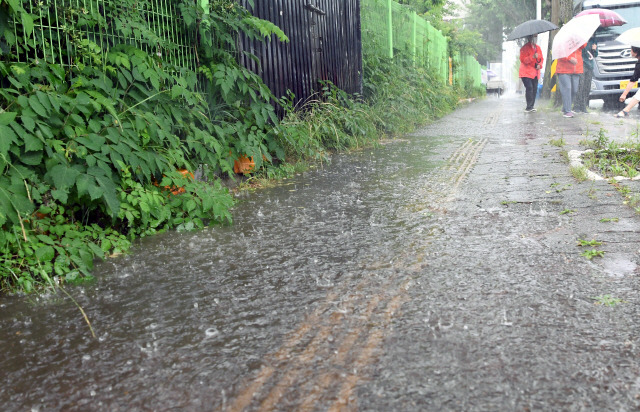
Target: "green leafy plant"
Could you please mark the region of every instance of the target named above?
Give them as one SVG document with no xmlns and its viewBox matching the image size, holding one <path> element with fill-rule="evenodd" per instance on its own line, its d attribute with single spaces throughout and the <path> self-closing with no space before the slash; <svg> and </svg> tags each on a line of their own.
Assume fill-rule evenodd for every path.
<svg viewBox="0 0 640 412">
<path fill-rule="evenodd" d="M 554 145 L 552 146 L 562 147 L 567 143 L 562 135 L 560 138 L 556 139 L 551 139 L 549 142 L 549 144 Z"/>
<path fill-rule="evenodd" d="M 600 222 L 604 223 L 613 222 L 618 222 L 619 220 L 619 218 L 615 217 L 617 218 L 604 218 L 600 219 Z"/>
<path fill-rule="evenodd" d="M 598 246 L 602 245 L 602 242 L 600 242 L 594 239 L 592 240 L 579 239 L 576 243 L 580 246 Z"/>
<path fill-rule="evenodd" d="M 219 176 L 232 173 L 233 158 L 240 152 L 270 161 L 283 150 L 277 145 L 272 97 L 256 75 L 242 69 L 229 57 L 214 66 L 208 94 L 202 94 L 197 73 L 164 58 L 178 46 L 153 31 L 162 27 L 149 26 L 143 11 L 153 6 L 148 0 L 125 0 L 116 5 L 107 2 L 102 11 L 82 9 L 75 2 L 43 3 L 38 15 L 31 15 L 11 0 L 0 25 L 5 54 L 0 64 L 0 173 L 0 287 L 4 290 L 33 291 L 36 287 L 89 278 L 94 259 L 127 251 L 131 239 L 171 228 L 183 230 L 203 227 L 206 223 L 230 221 L 233 198 L 219 181 Z M 246 29 L 252 36 L 283 35 L 275 26 L 251 17 L 233 2 L 212 2 L 208 14 L 199 8 L 199 23 L 207 36 L 235 44 L 232 28 Z M 60 56 L 68 65 L 45 60 L 17 58 L 35 53 L 28 43 L 20 40 L 33 32 L 32 19 L 55 16 L 66 23 Z M 106 25 L 105 15 L 112 19 L 114 39 L 134 37 L 153 54 L 129 44 L 100 44 L 100 37 L 87 35 Z M 186 1 L 180 3 L 186 21 L 196 5 Z M 62 32 L 40 31 L 46 44 Z M 210 96 L 219 97 L 227 109 L 217 111 Z M 198 171 L 198 179 L 188 178 L 177 170 Z M 202 65 L 204 76 L 212 66 L 208 61 Z M 234 50 L 218 47 L 228 57 Z"/>
<path fill-rule="evenodd" d="M 580 182 L 582 182 L 588 179 L 588 175 L 586 167 L 582 165 L 578 166 L 572 166 L 570 167 L 570 171 L 573 177 Z"/>
<path fill-rule="evenodd" d="M 595 257 L 603 257 L 605 254 L 605 252 L 594 249 L 589 249 L 591 250 L 586 250 L 580 255 L 585 257 L 589 260 L 593 259 Z"/>
<path fill-rule="evenodd" d="M 595 300 L 595 305 L 600 305 L 612 307 L 622 303 L 627 303 L 621 299 L 613 297 L 612 296 L 607 294 L 608 295 L 602 295 L 595 297 L 591 298 Z"/>
<path fill-rule="evenodd" d="M 604 148 L 608 145 L 610 141 L 608 137 L 607 135 L 606 137 L 606 131 L 604 128 L 600 128 L 598 134 L 598 135 L 594 142 L 594 146 L 595 148 L 600 149 Z"/>
</svg>

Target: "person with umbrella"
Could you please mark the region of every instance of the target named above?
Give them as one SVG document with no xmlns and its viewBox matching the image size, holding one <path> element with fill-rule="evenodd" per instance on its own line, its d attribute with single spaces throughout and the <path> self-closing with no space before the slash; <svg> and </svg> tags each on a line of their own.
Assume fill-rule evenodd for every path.
<svg viewBox="0 0 640 412">
<path fill-rule="evenodd" d="M 591 37 L 587 43 L 585 48 L 582 49 L 583 71 L 582 77 L 580 78 L 576 100 L 574 104 L 574 108 L 576 112 L 587 113 L 587 108 L 589 105 L 589 96 L 591 89 L 591 83 L 593 75 L 593 67 L 595 59 L 598 55 L 598 51 L 597 44 L 594 37 Z"/>
<path fill-rule="evenodd" d="M 538 79 L 540 79 L 540 71 L 542 67 L 543 59 L 541 48 L 536 44 L 537 38 L 537 34 L 547 32 L 559 28 L 556 25 L 546 20 L 537 19 L 526 21 L 520 24 L 507 36 L 507 40 L 511 41 L 523 38 L 527 38 L 527 42 L 520 50 L 520 63 L 519 76 L 522 80 L 524 86 L 526 90 L 525 94 L 526 104 L 525 112 L 532 112 L 536 111 L 534 105 L 537 92 Z"/>
<path fill-rule="evenodd" d="M 573 52 L 567 57 L 559 58 L 557 61 L 556 71 L 558 78 L 558 84 L 562 99 L 562 104 L 563 116 L 569 118 L 575 117 L 572 108 L 572 102 L 578 90 L 579 81 L 583 71 L 582 49 L 587 45 L 585 44 Z"/>
<path fill-rule="evenodd" d="M 556 70 L 558 86 L 562 96 L 562 106 L 563 116 L 569 118 L 575 117 L 572 108 L 572 102 L 577 93 L 580 79 L 583 72 L 583 66 L 582 51 L 600 24 L 599 16 L 595 14 L 591 14 L 573 18 L 565 24 L 562 27 L 555 35 L 552 46 L 552 58 L 557 60 Z"/>
<path fill-rule="evenodd" d="M 538 80 L 540 77 L 540 72 L 544 58 L 543 59 L 541 48 L 536 43 L 537 39 L 537 35 L 532 35 L 527 37 L 527 41 L 520 50 L 520 63 L 519 76 L 522 81 L 526 91 L 525 93 L 526 105 L 525 112 L 534 112 L 537 110 L 534 107 L 537 91 L 538 84 Z"/>
<path fill-rule="evenodd" d="M 626 87 L 622 93 L 619 99 L 620 103 L 625 101 L 630 90 L 635 87 L 635 83 L 640 79 L 640 47 L 631 46 L 631 56 L 639 60 L 635 64 L 634 71 Z M 640 97 L 637 92 L 631 99 L 629 104 L 622 110 L 614 116 L 620 118 L 628 116 L 630 111 L 639 101 Z"/>
</svg>

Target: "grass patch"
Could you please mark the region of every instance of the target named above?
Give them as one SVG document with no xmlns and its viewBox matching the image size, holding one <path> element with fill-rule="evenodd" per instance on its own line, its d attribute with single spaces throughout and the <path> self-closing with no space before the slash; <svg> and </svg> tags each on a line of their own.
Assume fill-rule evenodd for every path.
<svg viewBox="0 0 640 412">
<path fill-rule="evenodd" d="M 586 166 L 581 165 L 579 166 L 572 166 L 570 167 L 570 171 L 572 175 L 578 182 L 582 182 L 588 179 L 588 175 Z"/>
<path fill-rule="evenodd" d="M 576 243 L 580 246 L 591 246 L 591 247 L 603 245 L 601 244 L 603 243 L 594 239 L 590 240 L 580 239 Z"/>
<path fill-rule="evenodd" d="M 622 303 L 627 303 L 621 299 L 613 297 L 612 296 L 607 294 L 608 295 L 603 295 L 591 298 L 595 300 L 594 304 L 612 307 Z"/>
<path fill-rule="evenodd" d="M 580 255 L 585 257 L 589 260 L 593 259 L 595 257 L 603 257 L 605 254 L 605 252 L 594 249 L 589 249 L 591 250 L 586 250 Z"/>
<path fill-rule="evenodd" d="M 572 185 L 570 184 L 566 184 L 562 186 L 560 186 L 560 183 L 555 182 L 557 183 L 552 183 L 550 186 L 555 189 L 555 192 L 559 193 L 566 190 L 570 189 Z M 547 194 L 553 192 L 550 190 L 548 191 L 546 191 Z"/>
<path fill-rule="evenodd" d="M 550 144 L 557 147 L 562 147 L 567 143 L 562 135 L 560 138 L 556 139 L 552 139 L 549 141 L 549 145 Z"/>
<path fill-rule="evenodd" d="M 640 143 L 638 140 L 621 143 L 611 141 L 606 135 L 604 129 L 600 129 L 598 136 L 591 141 L 585 143 L 585 145 L 593 150 L 583 154 L 582 159 L 585 167 L 596 172 L 604 177 L 609 178 L 620 176 L 630 178 L 634 178 L 640 174 Z"/>
</svg>

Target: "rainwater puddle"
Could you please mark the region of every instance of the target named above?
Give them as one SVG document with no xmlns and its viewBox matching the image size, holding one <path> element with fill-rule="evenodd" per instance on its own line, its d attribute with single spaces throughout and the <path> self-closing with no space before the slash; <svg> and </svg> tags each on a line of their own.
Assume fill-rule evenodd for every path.
<svg viewBox="0 0 640 412">
<path fill-rule="evenodd" d="M 604 256 L 601 260 L 600 263 L 607 274 L 613 277 L 617 277 L 619 278 L 631 275 L 637 274 L 638 267 L 636 263 L 628 259 L 624 256 L 618 255 L 620 254 L 610 253 Z"/>
<path fill-rule="evenodd" d="M 308 324 L 314 327 L 349 316 L 359 319 L 361 309 L 352 302 L 366 305 L 368 295 L 378 296 L 382 305 L 399 305 L 395 294 L 404 290 L 394 268 L 407 256 L 408 248 L 420 248 L 433 234 L 430 205 L 438 185 L 432 187 L 430 175 L 442 160 L 427 161 L 439 139 L 414 137 L 348 156 L 336 156 L 332 164 L 287 180 L 275 188 L 242 194 L 234 212 L 234 224 L 191 233 L 166 233 L 139 241 L 130 254 L 98 263 L 95 272 L 97 281 L 68 289 L 87 314 L 98 339 L 92 339 L 87 325 L 77 307 L 61 294 L 44 297 L 1 297 L 0 326 L 2 330 L 0 364 L 6 384 L 0 391 L 0 402 L 5 410 L 159 410 L 170 408 L 197 410 L 217 409 L 228 400 L 228 393 L 240 390 L 243 378 L 261 369 L 273 346 L 286 340 L 295 325 Z M 326 335 L 330 344 L 334 333 Z"/>
</svg>

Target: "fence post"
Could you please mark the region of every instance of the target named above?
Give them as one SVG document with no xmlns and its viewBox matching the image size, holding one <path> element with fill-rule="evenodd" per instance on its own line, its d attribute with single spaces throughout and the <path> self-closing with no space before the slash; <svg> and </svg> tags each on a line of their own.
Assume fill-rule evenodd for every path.
<svg viewBox="0 0 640 412">
<path fill-rule="evenodd" d="M 388 6 L 388 28 L 389 50 L 389 57 L 393 59 L 393 28 L 392 7 L 392 0 L 387 0 Z"/>
<path fill-rule="evenodd" d="M 417 49 L 417 22 L 418 16 L 416 12 L 414 10 L 413 15 L 413 21 L 412 42 L 412 48 L 413 64 L 415 67 L 416 63 L 417 53 L 416 47 Z"/>
</svg>

